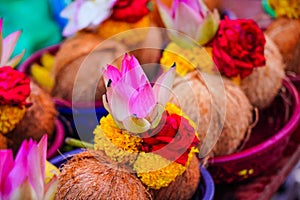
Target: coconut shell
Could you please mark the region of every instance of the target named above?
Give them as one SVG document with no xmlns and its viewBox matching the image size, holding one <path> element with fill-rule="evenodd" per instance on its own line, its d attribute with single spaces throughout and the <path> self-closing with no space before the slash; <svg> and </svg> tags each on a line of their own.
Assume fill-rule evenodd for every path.
<svg viewBox="0 0 300 200">
<path fill-rule="evenodd" d="M 211 89 L 206 85 L 206 81 L 218 83 L 220 79 L 216 76 L 210 75 L 206 75 L 205 80 L 203 77 L 204 73 L 200 73 L 197 71 L 193 71 L 182 77 L 176 77 L 173 89 L 173 94 L 170 100 L 172 102 L 181 108 L 196 124 L 200 140 L 200 156 L 206 156 L 207 153 L 211 151 L 211 156 L 226 155 L 234 152 L 241 144 L 247 133 L 249 133 L 249 126 L 252 121 L 252 107 L 248 99 L 240 88 L 226 78 L 221 79 L 221 85 L 223 81 L 225 91 L 217 92 L 224 89 L 218 85 L 210 85 Z M 213 93 L 210 91 L 216 91 Z"/>
<path fill-rule="evenodd" d="M 62 167 L 62 171 L 59 176 L 59 183 L 57 192 L 55 198 L 56 200 L 65 199 L 80 199 L 84 200 L 89 199 L 123 199 L 125 200 L 150 199 L 150 194 L 138 178 L 128 171 L 130 170 L 112 161 L 101 151 L 88 151 L 76 155 Z"/>
<path fill-rule="evenodd" d="M 48 141 L 52 139 L 55 129 L 55 120 L 57 116 L 57 112 L 53 102 L 50 95 L 42 90 L 38 85 L 31 81 L 30 84 L 31 92 L 29 97 L 28 97 L 27 101 L 33 104 L 28 108 L 26 110 L 25 114 L 23 118 L 10 133 L 7 133 L 6 135 L 9 141 L 8 147 L 14 149 L 12 150 L 16 153 L 20 146 L 23 140 L 30 138 L 39 141 L 45 133 L 48 135 Z"/>
<path fill-rule="evenodd" d="M 191 199 L 194 194 L 195 193 L 199 183 L 200 178 L 199 161 L 195 154 L 193 156 L 190 165 L 189 165 L 184 173 L 180 176 L 176 177 L 175 181 L 172 182 L 168 187 L 164 187 L 158 190 L 150 190 L 153 195 L 154 199 L 161 200 L 167 199 L 178 200 L 186 200 Z"/>
<path fill-rule="evenodd" d="M 277 47 L 271 39 L 266 35 L 266 44 L 264 52 L 266 60 L 266 65 L 262 67 L 255 68 L 253 72 L 247 77 L 241 81 L 241 87 L 250 101 L 252 105 L 257 107 L 260 109 L 264 109 L 270 105 L 280 89 L 282 85 L 282 80 L 285 75 L 284 70 L 284 66 L 281 55 Z"/>
<path fill-rule="evenodd" d="M 7 149 L 7 138 L 1 134 L 0 135 L 0 150 L 3 149 Z"/>
<path fill-rule="evenodd" d="M 273 21 L 267 28 L 265 32 L 274 42 L 278 47 L 281 54 L 282 54 L 283 60 L 286 65 L 286 70 L 295 72 L 300 75 L 300 58 L 299 60 L 300 54 L 300 19 L 291 19 L 285 18 L 281 17 L 283 18 L 278 18 Z"/>
<path fill-rule="evenodd" d="M 86 33 L 84 32 L 77 35 L 64 41 L 61 46 L 55 57 L 53 72 L 55 79 L 55 84 L 52 92 L 52 96 L 71 101 L 72 100 L 82 102 L 90 101 L 92 97 L 97 100 L 101 100 L 102 96 L 105 92 L 105 88 L 102 76 L 102 68 L 108 64 L 112 64 L 116 66 L 121 66 L 121 61 L 120 56 L 123 56 L 124 52 L 126 52 L 126 48 L 121 43 L 111 40 L 103 40 L 98 34 Z M 75 88 L 75 93 L 73 97 L 73 90 Z"/>
</svg>

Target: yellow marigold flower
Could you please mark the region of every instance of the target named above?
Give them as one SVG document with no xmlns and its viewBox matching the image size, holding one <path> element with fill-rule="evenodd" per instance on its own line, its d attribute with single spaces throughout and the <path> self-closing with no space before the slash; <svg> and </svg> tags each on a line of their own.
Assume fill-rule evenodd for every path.
<svg viewBox="0 0 300 200">
<path fill-rule="evenodd" d="M 296 18 L 297 20 L 300 16 L 300 4 L 299 0 L 268 0 L 269 4 L 274 10 L 276 14 L 277 17 L 283 16 L 291 18 Z"/>
<path fill-rule="evenodd" d="M 102 117 L 100 121 L 100 125 L 98 125 L 94 131 L 95 136 L 94 140 L 95 144 L 94 146 L 95 150 L 102 150 L 112 159 L 118 162 L 123 163 L 127 163 L 132 164 L 135 160 L 141 144 L 142 138 L 129 134 L 125 131 L 120 130 L 115 123 L 111 115 L 110 114 L 105 117 Z"/>
<path fill-rule="evenodd" d="M 99 26 L 98 30 L 98 34 L 102 36 L 104 38 L 108 38 L 116 35 L 120 33 L 123 33 L 115 37 L 117 38 L 115 39 L 119 40 L 125 44 L 131 46 L 131 45 L 135 45 L 140 42 L 144 40 L 147 34 L 147 30 L 139 32 L 140 33 L 145 33 L 143 34 L 138 34 L 137 35 L 135 31 L 129 31 L 133 29 L 148 27 L 150 26 L 150 17 L 151 16 L 147 15 L 146 16 L 142 18 L 142 19 L 135 23 L 130 23 L 122 21 L 118 21 L 111 19 L 109 19 L 105 21 Z"/>
<path fill-rule="evenodd" d="M 164 70 L 168 70 L 173 63 L 176 62 L 176 70 L 179 75 L 182 76 L 186 75 L 189 72 L 193 71 L 197 68 L 204 72 L 209 73 L 213 73 L 215 67 L 214 63 L 212 59 L 212 49 L 209 47 L 205 47 L 201 48 L 196 46 L 192 48 L 187 49 L 183 49 L 173 42 L 172 42 L 168 44 L 168 45 L 164 50 L 160 62 L 163 66 Z"/>
<path fill-rule="evenodd" d="M 5 134 L 13 130 L 15 127 L 20 121 L 24 116 L 26 111 L 26 107 L 24 105 L 22 106 L 0 105 L 0 133 Z"/>
<path fill-rule="evenodd" d="M 167 187 L 171 182 L 175 180 L 175 178 L 183 173 L 186 169 L 186 167 L 179 164 L 175 162 L 170 161 L 156 154 L 150 153 L 141 152 L 138 157 L 135 163 L 134 164 L 134 170 L 136 170 L 138 176 L 142 182 L 150 188 L 155 189 L 159 189 L 162 187 Z"/>
<path fill-rule="evenodd" d="M 141 152 L 138 157 L 134 165 L 134 169 L 137 173 L 137 175 L 143 183 L 152 189 L 159 189 L 162 187 L 167 187 L 171 182 L 175 181 L 176 177 L 182 175 L 185 171 L 187 167 L 190 163 L 193 155 L 196 152 L 198 152 L 196 148 L 193 147 L 188 156 L 188 160 L 185 166 L 182 165 L 175 162 L 170 161 L 156 154 L 150 153 Z"/>
</svg>

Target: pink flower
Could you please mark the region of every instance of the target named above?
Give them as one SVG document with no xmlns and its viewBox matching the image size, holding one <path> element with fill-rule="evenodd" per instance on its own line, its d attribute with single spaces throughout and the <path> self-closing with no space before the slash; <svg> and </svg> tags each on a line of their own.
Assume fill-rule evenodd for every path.
<svg viewBox="0 0 300 200">
<path fill-rule="evenodd" d="M 23 142 L 16 156 L 15 160 L 13 160 L 13 155 L 11 150 L 0 150 L 0 199 L 6 200 L 13 199 L 46 199 L 50 198 L 51 194 L 56 191 L 56 186 L 57 184 L 56 175 L 46 186 L 44 182 L 45 176 L 46 151 L 47 149 L 47 135 L 45 135 L 38 144 L 31 139 Z"/>
<path fill-rule="evenodd" d="M 137 60 L 134 56 L 131 57 L 126 54 L 123 59 L 121 69 L 119 70 L 113 66 L 108 65 L 103 74 L 106 85 L 107 91 L 106 95 L 103 95 L 103 102 L 106 109 L 110 112 L 119 128 L 128 130 L 129 132 L 136 133 L 141 133 L 157 126 L 160 120 L 166 104 L 169 98 L 171 89 L 175 75 L 174 66 L 167 72 L 161 75 L 152 88 L 150 83 Z"/>
<path fill-rule="evenodd" d="M 112 11 L 112 7 L 113 7 L 116 0 L 76 0 L 73 2 L 61 12 L 61 16 L 68 19 L 69 20 L 67 25 L 66 26 L 63 31 L 63 35 L 65 36 L 69 36 L 85 28 L 93 28 L 97 26 L 111 15 Z"/>
<path fill-rule="evenodd" d="M 11 56 L 16 44 L 19 37 L 21 33 L 21 31 L 17 31 L 10 34 L 5 38 L 3 40 L 2 34 L 3 36 L 3 20 L 4 19 L 0 18 L 0 67 L 5 66 L 9 66 L 14 67 L 19 63 L 25 52 L 25 50 L 20 54 L 10 59 Z"/>
<path fill-rule="evenodd" d="M 158 6 L 161 17 L 167 29 L 174 29 L 169 31 L 169 35 L 171 40 L 184 47 L 189 47 L 194 45 L 188 37 L 192 38 L 201 45 L 203 45 L 210 41 L 214 36 L 218 28 L 219 23 L 220 19 L 219 15 L 216 9 L 212 12 L 206 7 L 205 3 L 201 0 L 174 0 L 172 3 L 172 10 L 169 9 L 158 0 Z"/>
</svg>

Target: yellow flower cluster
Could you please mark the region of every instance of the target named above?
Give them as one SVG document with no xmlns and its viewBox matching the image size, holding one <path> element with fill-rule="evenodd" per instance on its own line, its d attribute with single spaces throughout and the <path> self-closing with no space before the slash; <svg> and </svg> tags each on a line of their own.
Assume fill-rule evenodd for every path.
<svg viewBox="0 0 300 200">
<path fill-rule="evenodd" d="M 15 127 L 20 121 L 24 116 L 26 111 L 26 107 L 24 106 L 18 107 L 20 106 L 2 105 L 0 107 L 0 134 L 5 134 L 13 130 Z"/>
<path fill-rule="evenodd" d="M 156 154 L 150 153 L 141 152 L 138 157 L 134 165 L 134 169 L 137 173 L 137 175 L 143 183 L 152 189 L 159 189 L 162 187 L 167 187 L 171 182 L 175 181 L 176 177 L 182 175 L 186 169 L 189 165 L 194 154 L 199 150 L 193 147 L 190 152 L 188 156 L 188 160 L 185 166 L 175 162 L 170 161 Z"/>
<path fill-rule="evenodd" d="M 198 68 L 199 69 L 204 72 L 209 73 L 213 73 L 214 71 L 214 63 L 212 59 L 212 48 L 208 47 L 202 47 L 196 46 L 192 48 L 188 49 L 183 49 L 173 42 L 172 42 L 168 44 L 168 46 L 164 49 L 163 54 L 160 63 L 163 67 L 165 71 L 169 69 L 173 64 L 175 61 L 176 63 L 176 70 L 179 75 L 182 76 L 186 75 L 189 72 L 193 71 Z"/>
<path fill-rule="evenodd" d="M 137 32 L 142 34 L 136 34 L 136 32 L 132 29 L 149 27 L 150 25 L 150 17 L 151 16 L 147 15 L 142 18 L 142 19 L 135 23 L 131 23 L 113 20 L 109 19 L 105 21 L 99 26 L 98 30 L 98 34 L 104 38 L 108 38 L 114 36 L 116 36 L 114 38 L 121 41 L 126 45 L 135 45 L 140 42 L 144 40 L 147 34 L 147 29 Z M 118 33 L 123 33 L 121 34 Z"/>
<path fill-rule="evenodd" d="M 105 117 L 102 117 L 100 121 L 100 125 L 98 125 L 94 131 L 95 136 L 94 139 L 95 144 L 94 145 L 95 150 L 103 150 L 111 159 L 116 161 L 120 163 L 127 163 L 132 164 L 136 160 L 137 154 L 141 145 L 142 138 L 129 134 L 125 131 L 120 130 L 115 123 L 111 115 L 110 114 Z"/>
<path fill-rule="evenodd" d="M 150 153 L 141 152 L 138 157 L 135 163 L 134 164 L 134 169 L 137 173 L 137 175 L 144 184 L 153 189 L 159 189 L 162 187 L 167 187 L 171 182 L 175 180 L 176 177 L 182 174 L 183 174 L 186 169 L 186 167 L 179 164 L 175 162 L 170 161 L 156 154 Z"/>
<path fill-rule="evenodd" d="M 300 18 L 300 5 L 299 0 L 268 0 L 269 4 L 274 10 L 275 12 L 277 17 L 283 16 L 291 18 L 295 18 L 296 19 Z"/>
</svg>

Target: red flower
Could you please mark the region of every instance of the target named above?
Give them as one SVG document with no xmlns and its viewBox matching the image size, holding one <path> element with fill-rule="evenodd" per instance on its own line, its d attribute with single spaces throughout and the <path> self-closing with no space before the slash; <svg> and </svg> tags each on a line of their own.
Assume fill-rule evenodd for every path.
<svg viewBox="0 0 300 200">
<path fill-rule="evenodd" d="M 149 9 L 147 8 L 147 4 L 148 4 L 150 0 L 118 0 L 115 4 L 113 8 L 113 12 L 111 16 L 112 19 L 119 21 L 125 21 L 130 23 L 134 23 L 138 21 L 143 18 L 143 17 L 149 13 Z"/>
<path fill-rule="evenodd" d="M 1 67 L 0 70 L 0 105 L 26 105 L 27 103 L 25 102 L 27 98 L 30 94 L 30 79 L 24 74 L 13 69 L 13 68 L 7 66 L 5 67 Z"/>
<path fill-rule="evenodd" d="M 198 138 L 195 135 L 195 131 L 193 127 L 189 124 L 188 120 L 183 117 L 176 114 L 169 115 L 167 111 L 159 125 L 159 126 L 154 129 L 150 130 L 142 135 L 143 138 L 142 151 L 147 152 L 152 152 L 158 154 L 167 159 L 185 165 L 188 159 L 188 155 L 192 147 L 196 147 L 199 142 Z"/>
<path fill-rule="evenodd" d="M 266 40 L 262 31 L 254 21 L 250 19 L 248 20 L 241 19 L 235 20 L 230 20 L 226 18 L 223 20 L 221 20 L 218 32 L 212 43 L 213 49 L 213 59 L 220 72 L 225 74 L 228 77 L 235 77 L 239 75 L 241 78 L 245 78 L 246 76 L 250 75 L 254 67 L 265 66 L 264 48 Z"/>
</svg>

